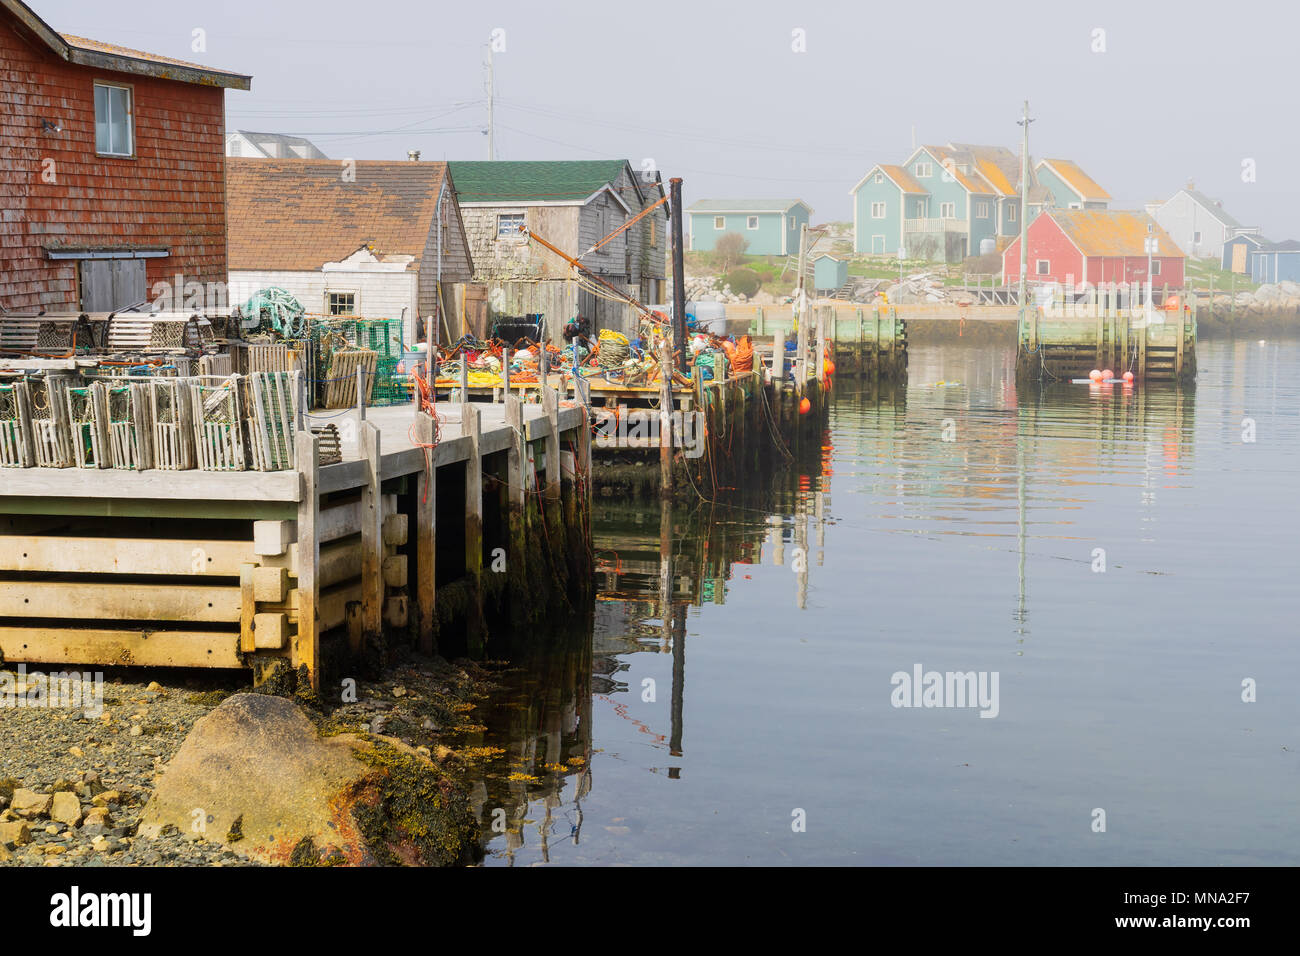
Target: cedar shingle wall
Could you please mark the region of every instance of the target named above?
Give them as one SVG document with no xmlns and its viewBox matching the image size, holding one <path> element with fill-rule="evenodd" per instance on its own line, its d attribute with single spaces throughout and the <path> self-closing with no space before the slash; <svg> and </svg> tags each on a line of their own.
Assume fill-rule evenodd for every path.
<svg viewBox="0 0 1300 956">
<path fill-rule="evenodd" d="M 149 286 L 183 272 L 186 281 L 225 282 L 226 272 L 224 173 L 224 93 L 222 89 L 80 67 L 61 61 L 25 33 L 8 12 L 0 12 L 0 304 L 11 310 L 39 306 L 57 309 L 77 307 L 74 261 L 49 261 L 42 248 L 56 243 L 79 246 L 164 246 L 170 256 L 146 261 Z M 95 155 L 93 82 L 96 78 L 133 87 L 135 158 L 104 158 Z M 54 184 L 42 181 L 43 160 L 53 160 Z M 43 133 L 42 119 L 62 125 L 62 133 Z"/>
</svg>

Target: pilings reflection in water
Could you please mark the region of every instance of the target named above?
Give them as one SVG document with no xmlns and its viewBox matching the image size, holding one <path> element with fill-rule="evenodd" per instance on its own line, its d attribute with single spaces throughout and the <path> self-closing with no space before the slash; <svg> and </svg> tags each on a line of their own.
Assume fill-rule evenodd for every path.
<svg viewBox="0 0 1300 956">
<path fill-rule="evenodd" d="M 747 605 L 727 617 L 739 633 L 779 604 L 805 611 L 809 629 L 842 610 L 846 576 L 897 592 L 928 590 L 962 550 L 982 564 L 968 586 L 986 589 L 974 609 L 1004 601 L 1007 649 L 1021 653 L 1031 630 L 1033 572 L 1077 550 L 1076 512 L 1140 482 L 1143 490 L 1139 523 L 1154 521 L 1155 491 L 1183 468 L 1192 452 L 1194 393 L 1189 390 L 1075 386 L 1016 391 L 1013 354 L 973 349 L 959 369 L 919 359 L 906 393 L 842 387 L 834 395 L 821 452 L 764 479 L 764 487 L 733 492 L 725 502 L 697 501 L 693 506 L 630 504 L 599 497 L 592 503 L 596 603 L 590 617 L 559 636 L 522 635 L 502 690 L 487 706 L 481 746 L 498 749 L 474 795 L 489 863 L 550 862 L 557 842 L 607 841 L 613 833 L 629 848 L 637 844 L 617 812 L 602 814 L 596 834 L 584 834 L 584 808 L 605 773 L 604 809 L 656 800 L 638 769 L 670 779 L 681 778 L 693 730 L 685 725 L 689 609 L 722 605 L 758 564 L 789 568 L 788 590 L 745 588 Z M 653 678 L 628 679 L 633 655 L 671 655 L 671 681 L 670 688 L 656 687 Z M 620 744 L 592 737 L 595 719 L 626 722 L 620 748 L 644 742 L 645 750 L 606 752 Z M 565 853 L 566 860 L 659 859 L 649 840 L 645 846 L 611 853 Z M 971 549 L 1016 553 L 1014 565 L 984 562 Z M 898 536 L 935 542 L 937 550 L 898 550 Z M 740 701 L 744 689 L 713 682 L 707 693 Z M 637 707 L 667 690 L 668 709 Z M 889 627 L 887 601 L 874 627 Z M 941 438 L 950 420 L 961 440 Z"/>
</svg>

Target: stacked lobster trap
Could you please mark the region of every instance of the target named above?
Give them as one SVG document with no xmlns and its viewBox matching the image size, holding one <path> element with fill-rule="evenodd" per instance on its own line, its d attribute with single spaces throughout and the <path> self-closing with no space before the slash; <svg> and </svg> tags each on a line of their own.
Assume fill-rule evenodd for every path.
<svg viewBox="0 0 1300 956">
<path fill-rule="evenodd" d="M 34 375 L 0 386 L 0 467 L 19 468 L 33 467 L 140 470 L 277 471 L 295 468 L 294 441 L 303 382 L 301 372 L 280 371 L 245 375 L 133 378 L 118 376 L 84 380 L 62 375 Z"/>
</svg>

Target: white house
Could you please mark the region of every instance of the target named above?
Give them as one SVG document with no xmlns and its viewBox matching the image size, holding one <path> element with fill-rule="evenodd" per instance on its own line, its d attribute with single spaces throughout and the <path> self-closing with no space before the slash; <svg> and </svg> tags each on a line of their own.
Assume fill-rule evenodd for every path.
<svg viewBox="0 0 1300 956">
<path fill-rule="evenodd" d="M 338 161 L 243 159 L 226 160 L 230 294 L 231 305 L 240 305 L 260 289 L 279 286 L 302 302 L 309 314 L 402 320 L 405 339 L 409 344 L 423 338 L 423 319 L 434 314 L 441 279 L 443 316 L 460 316 L 455 287 L 472 279 L 473 269 L 454 188 L 445 162 L 356 161 L 349 176 L 342 175 Z M 458 318 L 446 327 L 442 337 L 459 328 Z"/>
<path fill-rule="evenodd" d="M 225 153 L 226 157 L 326 159 L 325 154 L 307 139 L 288 135 L 237 130 L 226 133 Z"/>
<path fill-rule="evenodd" d="M 1147 210 L 1159 224 L 1190 257 L 1222 259 L 1225 241 L 1243 234 L 1258 235 L 1259 227 L 1245 227 L 1227 212 L 1220 201 L 1211 198 L 1196 190 L 1190 181 L 1185 188 L 1181 189 L 1167 201 L 1151 204 Z"/>
</svg>

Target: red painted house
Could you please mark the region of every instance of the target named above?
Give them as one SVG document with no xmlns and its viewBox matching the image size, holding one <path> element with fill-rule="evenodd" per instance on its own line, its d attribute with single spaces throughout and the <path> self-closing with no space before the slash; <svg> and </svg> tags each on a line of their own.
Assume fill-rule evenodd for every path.
<svg viewBox="0 0 1300 956">
<path fill-rule="evenodd" d="M 1155 286 L 1181 287 L 1184 282 L 1184 254 L 1161 227 L 1145 213 L 1099 209 L 1049 209 L 1034 219 L 1027 228 L 1027 278 L 1029 282 L 1089 284 L 1114 283 L 1119 284 L 1146 283 L 1148 279 L 1147 237 L 1152 235 L 1157 241 L 1157 249 L 1151 260 L 1151 279 Z M 1003 252 L 1004 280 L 1008 285 L 1019 282 L 1020 240 L 1018 236 Z"/>
<path fill-rule="evenodd" d="M 0 306 L 10 311 L 109 311 L 155 297 L 153 286 L 183 274 L 185 282 L 225 282 L 227 277 L 224 169 L 224 89 L 250 89 L 250 77 L 58 33 L 20 0 L 0 0 Z"/>
</svg>

